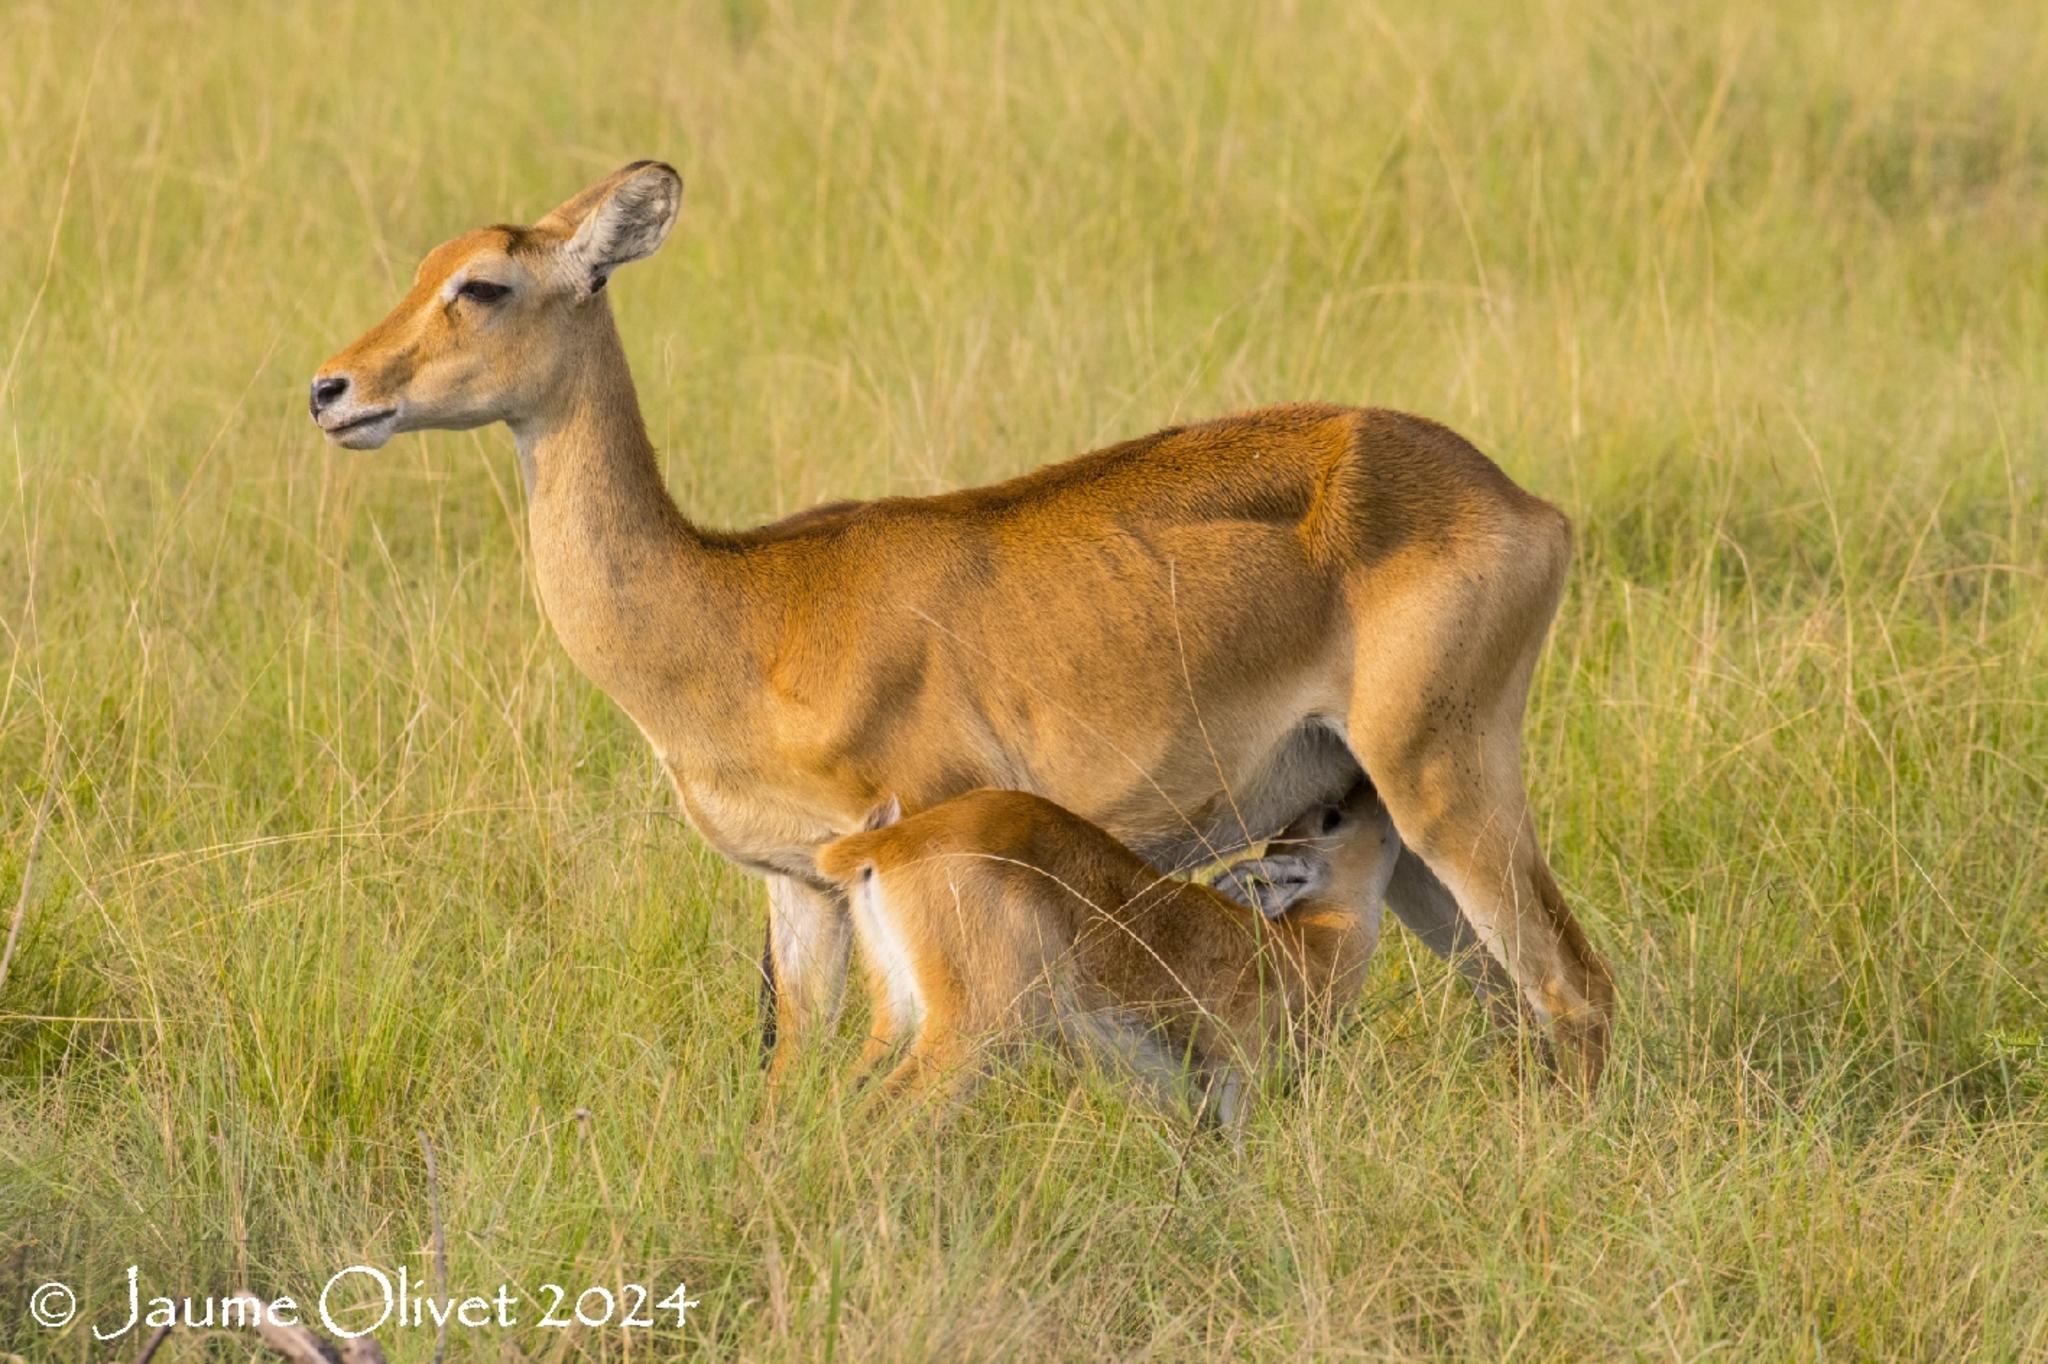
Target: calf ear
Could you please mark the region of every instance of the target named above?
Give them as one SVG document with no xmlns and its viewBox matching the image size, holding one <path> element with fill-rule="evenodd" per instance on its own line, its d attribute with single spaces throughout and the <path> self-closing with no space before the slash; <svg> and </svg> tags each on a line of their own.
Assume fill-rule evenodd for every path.
<svg viewBox="0 0 2048 1364">
<path fill-rule="evenodd" d="M 1320 855 L 1313 853 L 1284 852 L 1243 860 L 1226 867 L 1212 885 L 1215 890 L 1244 907 L 1255 909 L 1268 919 L 1276 919 L 1301 902 L 1326 890 L 1330 880 L 1329 865 Z"/>
<path fill-rule="evenodd" d="M 537 229 L 564 237 L 560 256 L 585 297 L 600 291 L 618 266 L 649 256 L 663 243 L 678 215 L 682 194 L 682 179 L 672 167 L 658 161 L 634 162 L 563 203 L 539 222 Z"/>
<path fill-rule="evenodd" d="M 899 821 L 902 816 L 902 808 L 898 798 L 893 792 L 871 809 L 865 818 L 862 826 L 863 830 L 872 831 L 888 827 Z"/>
</svg>

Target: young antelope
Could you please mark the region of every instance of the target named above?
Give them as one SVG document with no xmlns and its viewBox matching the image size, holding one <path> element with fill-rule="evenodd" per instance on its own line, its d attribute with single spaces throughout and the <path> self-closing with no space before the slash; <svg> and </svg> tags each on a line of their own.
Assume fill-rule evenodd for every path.
<svg viewBox="0 0 2048 1364">
<path fill-rule="evenodd" d="M 1017 791 L 980 789 L 904 818 L 892 797 L 870 815 L 867 828 L 826 845 L 817 858 L 823 875 L 847 888 L 874 1019 L 862 1069 L 874 1067 L 908 1038 L 911 1045 L 885 1081 L 891 1092 L 916 1092 L 943 1085 L 955 1098 L 973 1086 L 975 1049 L 992 1041 L 1048 1032 L 1168 1092 L 1191 1080 L 1204 1119 L 1238 1128 L 1252 1082 L 1272 1060 L 1322 1032 L 1356 996 L 1379 935 L 1383 896 L 1402 847 L 1372 785 L 1361 781 L 1343 801 L 1313 809 L 1284 834 L 1286 851 L 1225 873 L 1223 883 L 1259 909 L 1211 887 L 1169 878 L 1094 824 L 1041 797 Z"/>
</svg>

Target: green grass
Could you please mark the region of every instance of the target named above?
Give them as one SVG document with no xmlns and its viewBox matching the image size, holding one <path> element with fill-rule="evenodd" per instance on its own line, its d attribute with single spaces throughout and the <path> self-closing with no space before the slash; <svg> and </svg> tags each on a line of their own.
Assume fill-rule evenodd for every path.
<svg viewBox="0 0 2048 1364">
<path fill-rule="evenodd" d="M 37 803 L 52 788 L 50 826 L 0 1010 L 0 1354 L 83 1362 L 108 1349 L 25 1320 L 27 1291 L 55 1277 L 107 1312 L 131 1262 L 160 1293 L 295 1292 L 356 1261 L 430 1273 L 422 1129 L 433 1141 L 454 1287 L 687 1280 L 700 1305 L 677 1332 L 458 1331 L 454 1357 L 1376 1356 L 2020 1359 L 2048 1354 L 2048 292 L 2048 33 L 2026 3 L 1388 5 L 1014 7 L 731 3 L 727 5 L 8 5 L 0 25 L 0 917 L 12 912 Z M 1588 1115 L 1518 1069 L 1439 966 L 1390 933 L 1357 1027 L 1256 1123 L 1244 1160 L 1099 1080 L 1036 1063 L 1006 1074 L 946 1133 L 850 1116 L 821 1083 L 763 1126 L 753 1024 L 762 893 L 689 834 L 638 735 L 553 646 L 525 569 L 519 488 L 505 432 L 409 438 L 367 457 L 325 448 L 303 413 L 313 365 L 384 312 L 428 246 L 476 223 L 535 216 L 595 175 L 643 154 L 671 159 L 689 182 L 683 222 L 662 255 L 619 276 L 616 305 L 673 489 L 696 517 L 741 524 L 833 496 L 933 490 L 1003 475 L 1163 424 L 1281 398 L 1373 401 L 1446 420 L 1575 517 L 1581 555 L 1532 703 L 1527 768 L 1551 859 L 1624 995 L 1614 1067 Z M 242 1341 L 183 1335 L 159 1359 L 243 1358 Z M 395 1359 L 428 1359 L 432 1331 L 386 1332 Z"/>
</svg>

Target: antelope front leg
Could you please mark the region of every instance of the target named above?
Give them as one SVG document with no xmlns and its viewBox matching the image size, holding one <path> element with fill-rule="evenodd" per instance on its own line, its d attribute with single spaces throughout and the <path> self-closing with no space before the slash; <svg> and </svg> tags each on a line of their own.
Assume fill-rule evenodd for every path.
<svg viewBox="0 0 2048 1364">
<path fill-rule="evenodd" d="M 764 983 L 773 997 L 773 1036 L 764 1027 L 764 1041 L 773 1042 L 768 1074 L 771 1092 L 782 1085 L 801 1048 L 812 1044 L 836 1022 L 844 991 L 851 944 L 851 922 L 842 898 L 786 876 L 768 876 L 770 970 Z"/>
</svg>

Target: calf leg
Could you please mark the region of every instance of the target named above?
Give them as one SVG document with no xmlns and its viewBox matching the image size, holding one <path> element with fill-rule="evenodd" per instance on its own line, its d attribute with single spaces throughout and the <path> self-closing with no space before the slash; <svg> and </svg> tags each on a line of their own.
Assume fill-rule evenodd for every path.
<svg viewBox="0 0 2048 1364">
<path fill-rule="evenodd" d="M 930 934 L 917 934 L 901 916 L 905 905 L 889 902 L 882 879 L 870 869 L 849 893 L 850 916 L 866 982 L 870 1008 L 870 1029 L 854 1071 L 854 1079 L 864 1078 L 920 1026 L 920 996 L 931 991 L 917 980 L 917 964 L 906 946 L 913 936 L 929 938 Z"/>
</svg>

